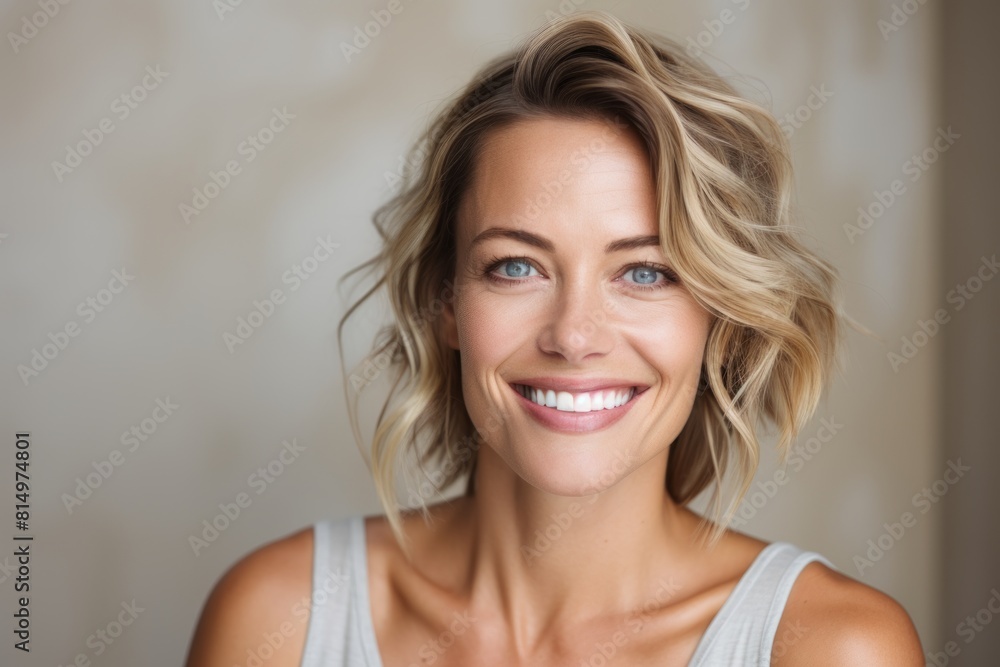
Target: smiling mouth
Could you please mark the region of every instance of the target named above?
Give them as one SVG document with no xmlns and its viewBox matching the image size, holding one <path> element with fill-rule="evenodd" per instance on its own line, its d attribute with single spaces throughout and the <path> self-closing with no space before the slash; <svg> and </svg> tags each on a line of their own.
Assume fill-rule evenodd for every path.
<svg viewBox="0 0 1000 667">
<path fill-rule="evenodd" d="M 645 390 L 640 391 L 636 386 L 612 390 L 603 390 L 576 393 L 542 389 L 520 384 L 512 384 L 514 390 L 537 405 L 564 412 L 586 413 L 617 409 L 631 401 Z"/>
</svg>

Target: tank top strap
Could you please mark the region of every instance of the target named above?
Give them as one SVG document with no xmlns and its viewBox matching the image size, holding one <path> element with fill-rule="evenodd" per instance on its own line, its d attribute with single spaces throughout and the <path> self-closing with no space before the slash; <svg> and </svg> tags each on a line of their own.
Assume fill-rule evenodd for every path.
<svg viewBox="0 0 1000 667">
<path fill-rule="evenodd" d="M 832 569 L 837 569 L 828 559 L 818 553 L 804 550 L 788 542 L 773 542 L 763 549 L 739 581 L 703 636 L 689 664 L 693 667 L 699 665 L 751 665 L 762 667 L 769 665 L 776 632 L 787 601 L 797 577 L 805 566 L 814 561 L 822 562 Z"/>
<path fill-rule="evenodd" d="M 350 636 L 355 610 L 348 602 L 353 593 L 355 576 L 352 549 L 352 532 L 354 517 L 322 520 L 313 524 L 313 556 L 311 596 L 309 603 L 310 609 L 305 645 L 301 666 L 308 667 L 341 663 L 346 649 L 351 646 Z"/>
</svg>

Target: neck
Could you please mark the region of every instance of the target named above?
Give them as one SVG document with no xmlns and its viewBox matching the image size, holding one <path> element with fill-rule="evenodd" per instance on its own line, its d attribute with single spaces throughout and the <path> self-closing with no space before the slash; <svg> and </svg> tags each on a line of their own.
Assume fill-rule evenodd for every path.
<svg viewBox="0 0 1000 667">
<path fill-rule="evenodd" d="M 489 447 L 481 448 L 476 471 L 475 492 L 463 514 L 464 534 L 468 536 L 468 570 L 465 577 L 469 605 L 483 616 L 503 623 L 512 645 L 522 654 L 528 654 L 541 638 L 562 628 L 580 628 L 582 622 L 656 608 L 683 594 L 684 578 L 698 559 L 691 542 L 698 516 L 673 502 L 664 488 L 667 452 L 644 464 L 612 487 L 591 495 L 568 497 L 546 493 L 520 479 Z"/>
</svg>

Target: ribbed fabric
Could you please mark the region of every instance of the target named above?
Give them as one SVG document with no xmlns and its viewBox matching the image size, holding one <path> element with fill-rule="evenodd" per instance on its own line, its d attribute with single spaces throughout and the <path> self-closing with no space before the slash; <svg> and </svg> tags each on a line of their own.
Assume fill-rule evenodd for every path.
<svg viewBox="0 0 1000 667">
<path fill-rule="evenodd" d="M 763 667 L 769 666 L 775 635 L 786 603 L 794 583 L 802 569 L 812 561 L 820 561 L 832 569 L 837 569 L 828 559 L 817 553 L 803 550 L 788 542 L 772 542 L 761 551 L 735 587 L 703 635 L 689 663 L 689 667 L 732 665 Z M 786 646 L 790 646 L 798 637 L 793 635 L 786 640 Z"/>
<path fill-rule="evenodd" d="M 379 654 L 372 620 L 368 584 L 364 515 L 321 521 L 314 524 L 314 556 L 312 578 L 312 606 L 301 667 L 383 667 Z M 781 616 L 792 587 L 801 570 L 811 561 L 819 561 L 833 569 L 837 569 L 829 560 L 817 553 L 803 550 L 787 542 L 773 542 L 762 550 L 739 581 L 703 635 L 689 663 L 689 667 L 739 666 L 767 667 Z"/>
</svg>

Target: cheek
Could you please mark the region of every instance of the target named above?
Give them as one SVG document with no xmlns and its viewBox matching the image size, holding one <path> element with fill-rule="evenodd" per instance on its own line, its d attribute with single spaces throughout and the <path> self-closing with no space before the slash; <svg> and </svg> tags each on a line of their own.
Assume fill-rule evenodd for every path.
<svg viewBox="0 0 1000 667">
<path fill-rule="evenodd" d="M 461 302 L 456 303 L 455 314 L 460 347 L 463 389 L 468 410 L 472 413 L 478 413 L 483 402 L 490 404 L 498 397 L 484 396 L 484 392 L 491 393 L 487 388 L 493 386 L 494 370 L 512 353 L 511 320 L 490 307 L 489 300 L 480 295 L 463 295 Z"/>
<path fill-rule="evenodd" d="M 466 368 L 480 368 L 484 366 L 495 366 L 521 345 L 528 332 L 524 324 L 532 318 L 515 299 L 502 299 L 489 292 L 469 290 L 456 306 L 456 324 L 462 349 L 462 358 Z"/>
<path fill-rule="evenodd" d="M 688 298 L 655 303 L 644 304 L 631 310 L 622 319 L 623 331 L 627 331 L 629 339 L 645 358 L 662 368 L 673 368 L 675 372 L 690 368 L 699 371 L 708 334 L 709 314 Z"/>
</svg>

